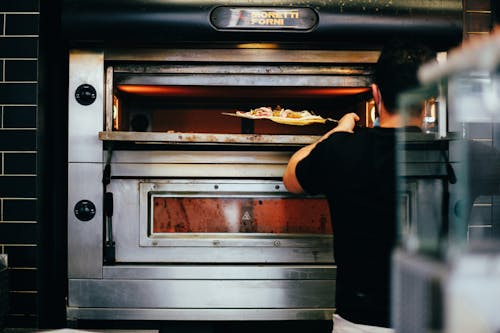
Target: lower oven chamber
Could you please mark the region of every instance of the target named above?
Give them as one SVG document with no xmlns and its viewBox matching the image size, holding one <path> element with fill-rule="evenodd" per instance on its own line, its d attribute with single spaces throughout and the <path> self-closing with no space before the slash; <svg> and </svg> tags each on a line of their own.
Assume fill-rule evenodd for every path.
<svg viewBox="0 0 500 333">
<path fill-rule="evenodd" d="M 70 51 L 68 169 L 68 318 L 100 320 L 330 320 L 334 310 L 335 272 L 330 214 L 324 198 L 287 193 L 281 180 L 287 161 L 295 150 L 316 140 L 334 124 L 294 126 L 224 116 L 220 113 L 272 104 L 315 111 L 323 117 L 338 118 L 347 112 L 356 112 L 366 120 L 367 104 L 366 95 L 370 81 L 370 67 L 379 53 L 364 51 L 335 51 L 218 49 L 214 50 L 137 50 L 131 53 L 101 50 L 74 50 Z M 135 127 L 130 123 L 138 113 L 148 120 L 147 126 Z M 108 192 L 112 194 L 112 208 L 109 202 Z"/>
</svg>

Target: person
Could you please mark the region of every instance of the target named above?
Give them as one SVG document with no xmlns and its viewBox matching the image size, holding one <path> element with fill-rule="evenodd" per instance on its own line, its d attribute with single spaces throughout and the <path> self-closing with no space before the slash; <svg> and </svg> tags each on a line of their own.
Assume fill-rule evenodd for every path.
<svg viewBox="0 0 500 333">
<path fill-rule="evenodd" d="M 403 113 L 396 108 L 396 100 L 399 93 L 418 85 L 417 70 L 421 64 L 436 59 L 436 53 L 425 45 L 414 41 L 391 41 L 382 50 L 374 72 L 374 82 L 371 87 L 380 120 L 379 127 L 361 129 L 355 126 L 360 117 L 354 113 L 345 114 L 339 121 L 338 125 L 315 142 L 296 151 L 289 160 L 283 178 L 286 189 L 293 193 L 324 194 L 329 202 L 334 238 L 334 255 L 337 268 L 336 287 L 336 311 L 333 331 L 341 333 L 343 325 L 352 328 L 343 332 L 389 332 L 390 320 L 390 268 L 391 254 L 396 242 L 396 221 L 395 140 L 397 129 L 403 127 L 409 131 L 420 131 L 424 115 L 423 108 L 415 108 Z"/>
</svg>

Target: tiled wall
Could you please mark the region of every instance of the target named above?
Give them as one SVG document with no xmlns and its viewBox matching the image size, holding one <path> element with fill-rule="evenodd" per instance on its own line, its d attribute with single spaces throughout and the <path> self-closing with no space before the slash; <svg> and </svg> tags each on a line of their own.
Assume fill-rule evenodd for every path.
<svg viewBox="0 0 500 333">
<path fill-rule="evenodd" d="M 10 309 L 7 321 L 8 326 L 36 327 L 37 274 L 37 227 L 36 204 L 36 165 L 37 153 L 36 143 L 37 111 L 37 69 L 39 10 L 38 0 L 0 0 L 0 253 L 7 253 L 9 257 L 9 305 Z"/>
<path fill-rule="evenodd" d="M 468 235 L 470 239 L 479 238 L 500 237 L 500 197 L 494 196 L 481 196 L 476 200 L 472 209 Z M 492 27 L 492 15 L 494 0 L 467 0 L 463 2 L 465 6 L 464 19 L 464 38 L 477 38 L 489 33 Z M 500 148 L 500 124 L 490 124 L 478 123 L 469 125 L 466 132 L 468 138 L 475 140 L 494 147 Z"/>
</svg>

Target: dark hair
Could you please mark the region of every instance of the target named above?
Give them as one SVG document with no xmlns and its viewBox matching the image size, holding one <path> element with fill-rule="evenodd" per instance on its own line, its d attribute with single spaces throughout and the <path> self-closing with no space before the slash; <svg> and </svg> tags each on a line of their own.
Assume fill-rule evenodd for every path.
<svg viewBox="0 0 500 333">
<path fill-rule="evenodd" d="M 436 58 L 436 52 L 421 42 L 406 40 L 391 40 L 382 50 L 374 71 L 374 81 L 380 89 L 385 107 L 391 113 L 396 113 L 396 97 L 402 92 L 419 85 L 417 74 L 418 68 L 424 63 L 432 60 Z"/>
</svg>

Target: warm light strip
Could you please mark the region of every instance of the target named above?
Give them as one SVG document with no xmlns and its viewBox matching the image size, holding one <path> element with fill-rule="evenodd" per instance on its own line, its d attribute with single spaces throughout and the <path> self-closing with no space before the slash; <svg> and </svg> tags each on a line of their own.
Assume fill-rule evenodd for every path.
<svg viewBox="0 0 500 333">
<path fill-rule="evenodd" d="M 131 94 L 144 95 L 170 96 L 195 95 L 205 92 L 213 91 L 212 88 L 210 90 L 205 87 L 164 86 L 142 85 L 120 85 L 117 87 L 119 91 Z M 303 87 L 295 88 L 279 87 L 279 90 L 266 91 L 271 94 L 275 93 L 276 94 L 291 93 L 294 95 L 299 94 L 321 96 L 326 96 L 330 95 L 335 96 L 341 96 L 361 94 L 369 91 L 369 88 L 365 87 L 339 87 L 325 88 L 321 87 L 311 88 Z M 220 92 L 224 92 L 224 88 L 214 88 Z M 243 86 L 241 89 L 244 90 Z"/>
</svg>

